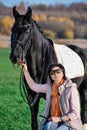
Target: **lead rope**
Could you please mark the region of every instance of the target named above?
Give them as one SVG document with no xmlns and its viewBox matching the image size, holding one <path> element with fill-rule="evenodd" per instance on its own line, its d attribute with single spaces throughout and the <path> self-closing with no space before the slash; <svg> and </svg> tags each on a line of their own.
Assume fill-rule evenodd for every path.
<svg viewBox="0 0 87 130">
<path fill-rule="evenodd" d="M 29 103 L 25 100 L 27 99 L 28 100 L 28 94 L 25 86 L 24 79 L 23 69 L 22 68 L 20 75 L 20 89 L 21 95 L 23 99 L 26 103 L 27 104 Z M 33 102 L 29 105 L 34 106 L 39 96 L 39 93 L 37 93 L 33 101 Z M 43 78 L 45 65 L 45 61 L 43 67 L 42 71 L 43 70 L 40 78 L 40 82 L 38 83 L 41 83 Z M 22 91 L 22 87 L 26 98 L 26 99 L 25 99 Z"/>
<path fill-rule="evenodd" d="M 23 68 L 21 69 L 20 78 L 20 92 L 22 97 L 26 104 L 28 104 L 28 102 L 27 103 L 26 98 L 28 100 L 28 94 L 25 86 L 24 79 Z M 25 57 L 26 56 L 23 50 L 22 55 L 22 59 L 25 63 L 26 62 Z M 25 99 L 23 94 L 22 89 L 23 89 L 26 99 Z"/>
<path fill-rule="evenodd" d="M 28 102 L 25 100 L 28 99 L 28 95 L 26 90 L 25 84 L 23 80 L 24 80 L 24 74 L 23 74 L 23 69 L 21 69 L 21 73 L 20 73 L 20 93 L 21 93 L 21 95 L 26 104 L 28 104 Z M 22 91 L 23 88 L 24 93 L 25 94 L 25 98 Z M 26 99 L 25 99 L 26 96 Z"/>
</svg>

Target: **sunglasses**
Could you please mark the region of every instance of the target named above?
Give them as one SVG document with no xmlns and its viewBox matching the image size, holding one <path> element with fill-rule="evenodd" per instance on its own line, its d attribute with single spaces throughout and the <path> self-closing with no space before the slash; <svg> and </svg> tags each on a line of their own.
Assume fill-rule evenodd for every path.
<svg viewBox="0 0 87 130">
<path fill-rule="evenodd" d="M 62 72 L 62 70 L 61 69 L 57 69 L 55 70 L 51 70 L 50 75 L 54 75 L 56 72 L 58 74 Z"/>
</svg>

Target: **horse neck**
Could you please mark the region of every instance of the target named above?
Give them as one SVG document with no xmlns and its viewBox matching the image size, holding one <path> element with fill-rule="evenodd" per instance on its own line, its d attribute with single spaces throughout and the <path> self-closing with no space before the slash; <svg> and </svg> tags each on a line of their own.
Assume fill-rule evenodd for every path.
<svg viewBox="0 0 87 130">
<path fill-rule="evenodd" d="M 42 41 L 43 38 L 36 25 L 33 23 L 32 35 L 31 42 L 31 47 L 28 51 L 27 56 L 27 62 L 29 69 L 30 72 L 33 78 L 38 74 L 36 73 L 39 73 L 41 71 L 42 57 L 41 58 L 43 51 L 42 53 L 42 49 L 43 39 Z"/>
<path fill-rule="evenodd" d="M 33 28 L 32 37 L 32 41 L 34 44 L 33 45 L 37 47 L 35 48 L 39 47 L 38 48 L 40 47 L 40 49 L 43 43 L 45 44 L 44 39 L 45 41 L 45 39 L 37 26 L 33 21 Z"/>
</svg>

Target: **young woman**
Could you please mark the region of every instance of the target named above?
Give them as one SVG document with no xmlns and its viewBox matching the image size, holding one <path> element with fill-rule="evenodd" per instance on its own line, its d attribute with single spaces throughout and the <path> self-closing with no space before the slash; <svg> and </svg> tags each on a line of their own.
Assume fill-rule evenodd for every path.
<svg viewBox="0 0 87 130">
<path fill-rule="evenodd" d="M 63 65 L 61 64 L 54 64 L 50 65 L 48 73 L 50 81 L 51 82 L 49 82 L 45 84 L 39 84 L 34 81 L 31 77 L 27 69 L 27 65 L 23 63 L 19 63 L 21 64 L 19 65 L 23 67 L 23 71 L 27 82 L 29 86 L 33 91 L 42 93 L 46 93 L 46 104 L 43 116 L 45 117 L 47 117 L 42 119 L 40 127 L 40 130 L 83 130 L 82 124 L 80 116 L 80 108 L 79 97 L 76 84 L 71 81 L 70 79 L 66 78 L 65 71 L 65 69 Z"/>
</svg>

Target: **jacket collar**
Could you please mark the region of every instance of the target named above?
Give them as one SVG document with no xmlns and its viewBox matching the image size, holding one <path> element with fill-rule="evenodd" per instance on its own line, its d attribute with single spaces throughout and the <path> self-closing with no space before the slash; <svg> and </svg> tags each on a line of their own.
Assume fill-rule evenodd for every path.
<svg viewBox="0 0 87 130">
<path fill-rule="evenodd" d="M 64 83 L 58 88 L 59 94 L 61 95 L 63 91 L 67 88 L 71 86 L 72 82 L 70 79 L 66 79 Z"/>
</svg>

